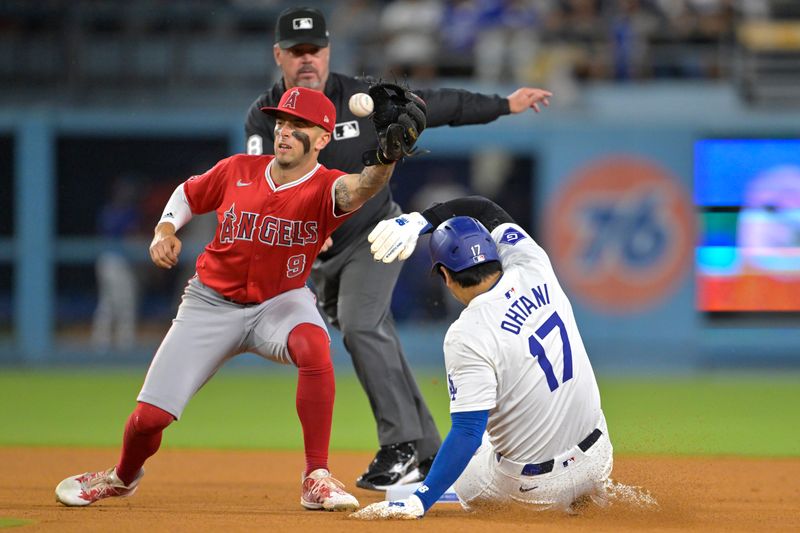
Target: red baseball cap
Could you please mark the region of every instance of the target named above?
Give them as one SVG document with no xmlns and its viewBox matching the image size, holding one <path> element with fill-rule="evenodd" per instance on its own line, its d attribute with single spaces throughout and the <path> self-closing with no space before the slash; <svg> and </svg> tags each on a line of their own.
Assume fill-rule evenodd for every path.
<svg viewBox="0 0 800 533">
<path fill-rule="evenodd" d="M 295 87 L 284 92 L 277 107 L 262 107 L 261 111 L 269 115 L 274 116 L 281 112 L 303 119 L 325 129 L 329 134 L 333 132 L 336 120 L 336 112 L 334 104 L 322 92 L 302 87 Z"/>
</svg>

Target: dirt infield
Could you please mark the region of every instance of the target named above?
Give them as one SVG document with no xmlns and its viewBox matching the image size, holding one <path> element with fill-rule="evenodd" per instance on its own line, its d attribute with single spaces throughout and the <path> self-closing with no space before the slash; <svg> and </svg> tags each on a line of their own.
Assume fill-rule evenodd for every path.
<svg viewBox="0 0 800 533">
<path fill-rule="evenodd" d="M 684 530 L 723 531 L 800 531 L 800 459 L 783 459 L 619 457 L 615 460 L 613 479 L 624 484 L 645 487 L 658 501 L 658 507 L 642 507 L 620 499 L 607 509 L 592 508 L 577 516 L 515 510 L 482 515 L 464 513 L 457 504 L 438 504 L 424 520 L 412 522 L 361 522 L 348 518 L 347 514 L 304 511 L 299 504 L 299 478 L 302 465 L 302 454 L 289 452 L 194 451 L 162 449 L 148 464 L 148 472 L 137 494 L 131 498 L 104 501 L 87 508 L 66 508 L 54 501 L 53 488 L 66 475 L 108 467 L 118 459 L 115 450 L 106 450 L 0 448 L 0 526 L 24 523 L 14 531 L 151 531 L 323 531 L 327 533 L 369 531 L 456 531 L 460 533 L 496 531 L 668 531 Z M 381 499 L 382 494 L 354 488 L 353 481 L 371 458 L 370 454 L 334 453 L 331 459 L 331 469 L 364 504 Z"/>
</svg>

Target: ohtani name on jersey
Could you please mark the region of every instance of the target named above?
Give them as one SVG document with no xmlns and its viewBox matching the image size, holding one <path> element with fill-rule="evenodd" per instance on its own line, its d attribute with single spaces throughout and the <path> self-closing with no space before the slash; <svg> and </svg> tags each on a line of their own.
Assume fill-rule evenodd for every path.
<svg viewBox="0 0 800 533">
<path fill-rule="evenodd" d="M 289 220 L 271 216 L 262 216 L 258 213 L 243 211 L 237 215 L 234 203 L 224 214 L 219 237 L 221 243 L 232 243 L 236 240 L 251 241 L 255 239 L 266 245 L 287 246 L 313 244 L 318 242 L 318 221 Z"/>
<path fill-rule="evenodd" d="M 545 305 L 550 304 L 549 291 L 546 283 L 530 289 L 532 298 L 522 295 L 515 300 L 508 308 L 500 325 L 501 329 L 508 331 L 514 334 L 519 334 L 526 319 L 536 310 Z"/>
</svg>

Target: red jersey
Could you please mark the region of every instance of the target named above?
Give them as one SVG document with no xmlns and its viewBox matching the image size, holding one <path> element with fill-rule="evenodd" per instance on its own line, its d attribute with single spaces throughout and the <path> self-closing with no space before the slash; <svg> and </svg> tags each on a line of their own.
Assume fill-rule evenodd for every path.
<svg viewBox="0 0 800 533">
<path fill-rule="evenodd" d="M 319 164 L 303 177 L 293 182 L 278 186 L 269 177 L 274 155 L 251 156 L 239 154 L 222 160 L 204 174 L 192 177 L 183 184 L 184 191 L 193 215 L 216 210 L 218 223 L 215 237 L 197 258 L 196 267 L 200 281 L 224 296 L 241 303 L 260 303 L 283 292 L 304 286 L 312 265 L 325 239 L 346 219 L 348 214 L 336 215 L 333 184 L 344 172 L 328 169 Z"/>
</svg>

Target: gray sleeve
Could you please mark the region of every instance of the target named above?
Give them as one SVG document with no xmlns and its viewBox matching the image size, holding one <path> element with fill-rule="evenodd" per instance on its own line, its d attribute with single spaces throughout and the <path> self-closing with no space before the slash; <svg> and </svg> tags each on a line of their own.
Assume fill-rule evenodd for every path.
<svg viewBox="0 0 800 533">
<path fill-rule="evenodd" d="M 424 89 L 412 92 L 419 95 L 425 102 L 427 107 L 427 127 L 434 127 L 447 125 L 454 126 L 489 123 L 502 116 L 510 113 L 508 99 L 497 95 L 489 95 L 471 92 L 459 89 L 445 89 L 429 90 Z"/>
</svg>

